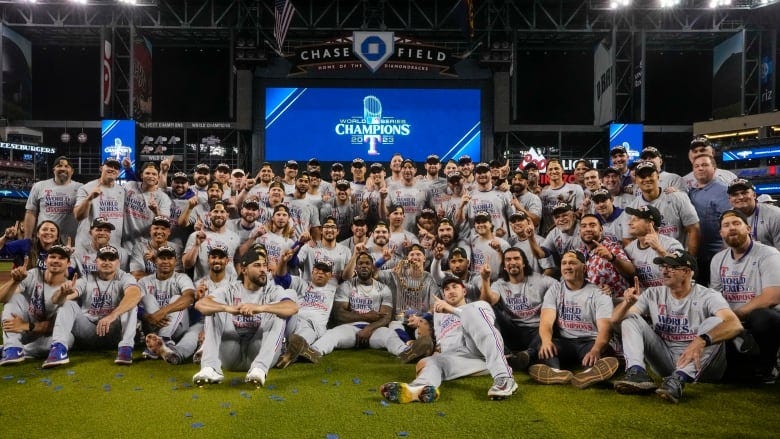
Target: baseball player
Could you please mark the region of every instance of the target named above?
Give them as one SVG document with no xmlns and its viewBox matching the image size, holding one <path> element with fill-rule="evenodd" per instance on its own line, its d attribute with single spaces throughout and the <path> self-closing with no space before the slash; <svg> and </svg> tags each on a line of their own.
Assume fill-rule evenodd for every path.
<svg viewBox="0 0 780 439">
<path fill-rule="evenodd" d="M 234 255 L 240 244 L 238 235 L 227 228 L 228 213 L 224 205 L 220 200 L 213 204 L 208 214 L 211 225 L 209 230 L 198 230 L 189 236 L 182 259 L 185 268 L 190 268 L 194 267 L 194 277 L 203 277 L 208 271 L 208 251 L 210 247 L 216 244 L 220 244 L 224 245 L 229 249 L 228 253 L 231 263 L 228 267 L 229 273 L 235 273 L 235 268 L 232 263 Z"/>
<path fill-rule="evenodd" d="M 160 246 L 156 251 L 155 259 L 157 266 L 157 272 L 144 277 L 137 282 L 143 294 L 141 302 L 143 307 L 142 322 L 145 326 L 147 348 L 143 353 L 144 358 L 155 359 L 162 357 L 167 363 L 178 364 L 184 359 L 191 356 L 196 351 L 198 335 L 203 326 L 190 326 L 188 308 L 195 302 L 195 290 L 191 279 L 185 274 L 175 272 L 177 252 L 172 246 Z"/>
<path fill-rule="evenodd" d="M 721 294 L 693 282 L 697 260 L 685 251 L 677 250 L 664 257 L 655 258 L 655 263 L 661 265 L 663 274 L 663 286 L 642 289 L 636 276 L 634 286 L 624 291 L 624 302 L 617 306 L 612 315 L 612 323 L 620 327 L 622 341 L 626 364 L 626 374 L 614 383 L 616 392 L 625 394 L 649 392 L 657 388 L 646 372 L 645 361 L 658 374 L 665 377 L 661 386 L 655 392 L 665 400 L 677 403 L 681 397 L 685 383 L 701 380 L 717 380 L 723 375 L 726 365 L 724 342 L 741 333 L 743 329 L 737 317 Z M 649 314 L 651 324 L 647 323 L 641 316 Z"/>
<path fill-rule="evenodd" d="M 753 241 L 762 243 L 780 249 L 780 208 L 771 204 L 763 203 L 758 203 L 757 196 L 755 192 L 755 188 L 751 182 L 745 179 L 739 178 L 732 181 L 729 185 L 727 191 L 730 204 L 735 209 L 740 211 L 745 214 L 748 219 L 748 223 L 751 227 L 751 236 Z"/>
<path fill-rule="evenodd" d="M 490 305 L 484 301 L 466 302 L 466 286 L 460 278 L 448 277 L 442 283 L 444 300 L 436 298 L 433 305 L 434 315 L 433 319 L 434 331 L 440 352 L 419 361 L 417 365 L 417 377 L 410 383 L 389 382 L 382 385 L 380 391 L 384 398 L 392 402 L 407 403 L 416 401 L 427 403 L 435 401 L 440 393 L 438 388 L 442 381 L 488 372 L 492 376 L 494 381 L 488 392 L 490 399 L 503 399 L 512 395 L 519 388 L 513 378 L 511 367 L 507 364 L 503 349 L 503 339 L 494 324 L 495 317 Z M 428 325 L 426 320 L 413 315 L 410 319 L 410 324 Z"/>
<path fill-rule="evenodd" d="M 625 247 L 625 251 L 636 269 L 636 273 L 642 287 L 661 286 L 663 277 L 660 268 L 652 261 L 658 257 L 662 257 L 675 250 L 683 250 L 682 244 L 675 239 L 658 233 L 658 229 L 662 222 L 663 217 L 658 209 L 650 204 L 635 209 L 630 207 L 626 207 L 627 221 L 627 231 L 634 239 Z"/>
<path fill-rule="evenodd" d="M 120 185 L 116 181 L 119 175 L 120 165 L 119 161 L 114 158 L 108 157 L 101 166 L 101 174 L 99 178 L 83 185 L 77 191 L 76 203 L 72 212 L 79 223 L 76 235 L 75 245 L 88 245 L 90 240 L 89 232 L 92 223 L 96 217 L 103 217 L 114 226 L 117 232 L 110 237 L 110 244 L 116 247 L 120 246 L 122 239 L 122 232 L 124 225 L 125 200 L 126 196 L 124 187 Z"/>
<path fill-rule="evenodd" d="M 268 282 L 267 275 L 267 256 L 263 248 L 253 248 L 242 256 L 240 281 L 232 283 L 226 288 L 215 291 L 209 291 L 209 295 L 199 300 L 194 307 L 206 317 L 201 370 L 193 376 L 193 382 L 198 386 L 221 383 L 224 378 L 222 366 L 230 370 L 249 370 L 244 380 L 258 387 L 265 385 L 268 370 L 279 360 L 287 319 L 298 312 L 298 307 L 290 291 Z"/>
<path fill-rule="evenodd" d="M 4 346 L 3 355 L 0 365 L 4 365 L 22 362 L 26 356 L 44 356 L 51 344 L 51 338 L 47 336 L 55 318 L 58 307 L 52 302 L 52 298 L 61 285 L 69 282 L 67 278 L 70 253 L 66 247 L 56 244 L 50 247 L 46 260 L 47 269 L 34 268 L 28 271 L 27 266 L 28 258 L 25 258 L 25 264 L 12 270 L 10 274 L 11 280 L 0 287 L 0 303 L 4 303 L 2 311 L 2 325 Z"/>
<path fill-rule="evenodd" d="M 64 242 L 68 237 L 75 238 L 77 223 L 73 214 L 73 210 L 76 200 L 78 190 L 82 185 L 82 183 L 71 180 L 74 171 L 70 161 L 67 157 L 61 156 L 55 159 L 53 163 L 53 178 L 36 182 L 32 187 L 25 207 L 26 211 L 24 220 L 25 238 L 32 238 L 38 224 L 47 220 L 57 223 L 61 232 L 61 238 Z"/>
<path fill-rule="evenodd" d="M 204 278 L 197 279 L 194 283 L 196 286 L 195 297 L 197 301 L 208 295 L 210 291 L 214 292 L 220 289 L 227 288 L 231 283 L 235 281 L 236 277 L 228 274 L 226 268 L 229 262 L 228 251 L 227 247 L 218 243 L 209 250 L 208 258 L 209 272 Z M 198 347 L 193 356 L 193 362 L 199 365 L 202 355 L 202 346 L 204 335 L 203 326 L 204 322 L 204 318 L 194 307 L 190 309 L 190 321 L 200 325 L 200 331 L 198 335 Z"/>
<path fill-rule="evenodd" d="M 155 257 L 159 248 L 164 246 L 175 248 L 177 256 L 181 254 L 181 246 L 175 242 L 169 241 L 171 234 L 171 220 L 165 216 L 155 216 L 149 229 L 149 238 L 144 237 L 137 239 L 130 254 L 129 271 L 137 280 L 147 275 L 154 274 L 156 270 L 156 264 Z M 178 272 L 183 272 L 183 266 L 180 258 L 177 257 L 175 270 Z"/>
<path fill-rule="evenodd" d="M 118 354 L 114 362 L 120 365 L 128 365 L 132 363 L 132 351 L 136 332 L 137 306 L 141 298 L 141 292 L 132 276 L 118 268 L 119 264 L 119 251 L 113 246 L 104 246 L 97 251 L 97 272 L 86 274 L 73 285 L 65 283 L 60 289 L 60 294 L 51 300 L 56 304 L 61 305 L 56 318 L 52 335 L 52 344 L 48 357 L 43 364 L 43 369 L 69 363 L 68 350 L 74 341 L 90 347 L 118 345 Z"/>
</svg>

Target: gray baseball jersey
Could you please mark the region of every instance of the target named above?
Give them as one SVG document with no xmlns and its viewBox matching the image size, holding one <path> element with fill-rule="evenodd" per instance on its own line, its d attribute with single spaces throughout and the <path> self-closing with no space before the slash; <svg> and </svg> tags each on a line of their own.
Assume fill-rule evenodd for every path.
<svg viewBox="0 0 780 439">
<path fill-rule="evenodd" d="M 649 287 L 662 285 L 662 275 L 659 266 L 653 262 L 653 259 L 659 256 L 657 252 L 649 247 L 643 249 L 639 248 L 638 239 L 635 239 L 625 247 L 625 251 L 629 258 L 636 268 L 636 275 L 640 281 L 640 285 L 645 288 Z M 678 241 L 665 235 L 658 235 L 658 239 L 661 246 L 668 252 L 672 252 L 675 250 L 683 250 L 682 244 Z"/>
<path fill-rule="evenodd" d="M 299 310 L 297 317 L 308 320 L 320 335 L 325 331 L 333 306 L 334 299 L 336 294 L 336 286 L 329 283 L 321 287 L 317 287 L 313 283 L 305 281 L 298 276 L 292 276 L 290 289 L 297 293 L 297 302 Z"/>
<path fill-rule="evenodd" d="M 738 178 L 737 175 L 730 171 L 720 168 L 715 169 L 715 179 L 720 181 L 728 186 L 730 182 Z M 685 184 L 687 190 L 697 185 L 697 182 L 692 172 L 690 172 L 682 177 Z"/>
<path fill-rule="evenodd" d="M 79 222 L 77 233 L 77 239 L 73 242 L 82 243 L 89 243 L 91 240 L 89 232 L 92 221 L 97 217 L 103 217 L 115 226 L 115 230 L 111 232 L 110 244 L 115 247 L 120 247 L 124 228 L 125 208 L 125 188 L 116 183 L 111 187 L 101 186 L 102 194 L 91 201 L 91 207 L 87 216 Z M 95 188 L 99 184 L 99 180 L 93 180 L 77 189 L 76 205 L 86 200 Z"/>
<path fill-rule="evenodd" d="M 60 285 L 50 285 L 44 281 L 44 272 L 38 268 L 33 268 L 28 271 L 26 278 L 19 283 L 17 293 L 13 295 L 11 301 L 17 295 L 24 299 L 28 306 L 25 311 L 27 316 L 33 318 L 30 321 L 38 322 L 53 319 L 58 308 L 52 301 L 52 295 L 59 289 Z M 4 331 L 4 340 L 7 340 Z"/>
<path fill-rule="evenodd" d="M 556 291 L 560 289 L 560 283 L 553 278 L 535 273 L 530 274 L 532 275 L 526 277 L 523 282 L 518 283 L 514 283 L 501 279 L 491 284 L 491 289 L 497 292 L 513 316 L 512 320 L 519 326 L 530 327 L 538 327 L 539 324 L 541 308 L 545 297 L 550 291 Z"/>
<path fill-rule="evenodd" d="M 755 241 L 780 249 L 780 208 L 775 206 L 763 203 L 759 203 L 748 218 L 748 224 L 752 227 L 751 235 Z"/>
<path fill-rule="evenodd" d="M 277 285 L 266 285 L 258 290 L 254 291 L 247 290 L 240 281 L 236 281 L 225 288 L 210 292 L 210 296 L 217 302 L 232 306 L 238 306 L 244 303 L 257 304 L 263 305 L 268 304 L 277 303 L 283 300 L 295 300 L 294 293 L 292 290 L 286 290 Z M 230 317 L 236 332 L 240 335 L 254 334 L 260 328 L 263 317 L 268 318 L 266 313 L 260 313 L 249 316 L 239 315 L 233 315 Z"/>
<path fill-rule="evenodd" d="M 590 283 L 586 283 L 581 289 L 573 291 L 566 286 L 565 282 L 561 280 L 559 289 L 550 290 L 544 297 L 542 309 L 551 309 L 556 310 L 556 322 L 561 337 L 568 339 L 586 339 L 595 340 L 598 334 L 597 320 L 602 319 L 610 319 L 613 310 L 613 306 L 611 297 L 602 293 L 599 288 Z"/>
<path fill-rule="evenodd" d="M 222 244 L 228 249 L 228 258 L 229 262 L 226 268 L 227 272 L 234 275 L 236 274 L 235 268 L 233 264 L 233 258 L 240 243 L 238 236 L 233 231 L 225 230 L 222 232 L 205 231 L 206 237 L 204 241 L 199 246 L 197 259 L 194 268 L 193 277 L 201 277 L 206 275 L 209 271 L 208 262 L 208 255 L 213 245 Z M 185 253 L 189 252 L 195 245 L 196 241 L 196 234 L 192 233 L 188 238 L 185 249 Z"/>
<path fill-rule="evenodd" d="M 421 279 L 408 279 L 401 277 L 390 271 L 382 271 L 378 272 L 378 278 L 380 282 L 388 286 L 394 294 L 394 309 L 396 313 L 412 313 L 420 315 L 429 312 L 433 301 L 433 297 L 440 295 L 440 289 L 430 274 L 426 272 L 423 273 Z"/>
<path fill-rule="evenodd" d="M 141 188 L 141 183 L 133 181 L 125 183 L 125 216 L 123 234 L 123 241 L 133 241 L 138 238 L 148 236 L 150 227 L 155 215 L 148 206 L 150 202 L 153 198 L 158 208 L 158 212 L 162 215 L 168 215 L 171 210 L 171 201 L 167 194 L 160 189 L 148 192 L 143 192 Z"/>
<path fill-rule="evenodd" d="M 584 245 L 580 237 L 579 228 L 579 224 L 577 223 L 573 231 L 569 234 L 562 231 L 557 226 L 550 230 L 545 239 L 540 245 L 542 247 L 548 250 L 557 257 L 561 257 L 566 251 L 576 249 Z"/>
<path fill-rule="evenodd" d="M 539 230 L 541 234 L 545 234 L 554 227 L 554 220 L 553 211 L 554 207 L 557 203 L 564 202 L 576 207 L 581 205 L 584 198 L 584 192 L 581 186 L 569 183 L 564 183 L 561 187 L 555 188 L 548 186 L 543 189 L 540 195 L 540 199 L 542 203 L 542 217 Z"/>
<path fill-rule="evenodd" d="M 348 248 L 340 244 L 336 243 L 333 248 L 324 247 L 321 242 L 318 242 L 315 248 L 305 244 L 298 253 L 298 259 L 302 266 L 302 272 L 301 277 L 307 280 L 312 280 L 312 271 L 315 263 L 319 261 L 327 261 L 332 263 L 332 276 L 329 282 L 335 288 L 341 281 L 342 273 L 351 256 L 351 253 Z"/>
<path fill-rule="evenodd" d="M 118 305 L 124 297 L 124 293 L 127 288 L 138 285 L 135 278 L 128 273 L 118 269 L 114 276 L 108 280 L 101 280 L 95 275 L 86 275 L 76 281 L 75 290 L 77 291 L 82 311 L 88 318 L 93 323 L 111 313 Z"/>
<path fill-rule="evenodd" d="M 78 272 L 84 275 L 97 271 L 97 251 L 91 243 L 85 244 L 77 244 L 71 258 L 71 265 L 78 270 Z M 129 256 L 126 250 L 122 247 L 117 247 L 119 255 L 119 268 L 126 271 L 129 270 Z"/>
<path fill-rule="evenodd" d="M 292 239 L 283 237 L 282 235 L 269 231 L 257 239 L 256 242 L 263 245 L 267 252 L 269 264 L 276 264 L 281 258 L 283 252 L 291 248 L 294 242 Z"/>
<path fill-rule="evenodd" d="M 552 256 L 548 256 L 540 259 L 536 257 L 531 249 L 531 246 L 528 240 L 519 240 L 516 236 L 512 236 L 507 241 L 511 247 L 515 247 L 521 249 L 525 254 L 529 264 L 535 273 L 543 273 L 545 269 L 555 268 L 555 263 Z M 544 242 L 544 238 L 539 235 L 535 235 L 536 242 L 540 243 Z"/>
<path fill-rule="evenodd" d="M 79 182 L 71 181 L 64 185 L 59 185 L 52 179 L 36 182 L 32 187 L 24 209 L 37 213 L 37 220 L 36 225 L 45 220 L 52 221 L 58 225 L 62 242 L 66 242 L 67 237 L 75 238 L 77 227 L 77 223 L 73 213 L 73 209 L 76 203 L 78 190 L 83 184 Z"/>
<path fill-rule="evenodd" d="M 129 268 L 128 272 L 143 271 L 146 275 L 156 273 L 156 264 L 150 260 L 145 260 L 144 255 L 149 247 L 149 238 L 141 238 L 136 241 L 132 251 L 130 253 Z M 168 241 L 163 245 L 170 246 L 174 248 L 177 254 L 175 271 L 180 272 L 184 271 L 183 265 L 181 260 L 182 250 L 182 245 L 176 242 Z"/>
<path fill-rule="evenodd" d="M 659 197 L 649 203 L 643 196 L 636 197 L 630 206 L 636 208 L 646 205 L 651 205 L 657 208 L 663 216 L 662 222 L 658 229 L 658 234 L 669 236 L 681 242 L 686 239 L 685 227 L 695 224 L 699 222 L 699 218 L 694 207 L 686 194 L 681 192 L 664 193 L 663 190 Z M 624 230 L 624 238 L 631 239 L 627 226 Z M 628 215 L 625 215 L 627 221 Z"/>
<path fill-rule="evenodd" d="M 737 309 L 761 294 L 764 288 L 776 286 L 780 286 L 780 251 L 770 246 L 753 241 L 747 253 L 737 260 L 733 258 L 731 249 L 727 248 L 716 254 L 710 262 L 710 288 L 721 293 L 732 309 Z M 780 311 L 780 304 L 774 307 Z"/>
<path fill-rule="evenodd" d="M 319 217 L 319 213 L 315 207 L 310 201 L 303 199 L 294 199 L 289 197 L 285 200 L 284 204 L 288 206 L 290 219 L 293 227 L 293 238 L 297 239 L 305 232 L 309 232 L 312 227 L 318 227 L 321 225 Z"/>
<path fill-rule="evenodd" d="M 511 204 L 511 194 L 493 189 L 485 191 L 474 189 L 469 193 L 470 200 L 463 212 L 469 226 L 469 230 L 473 230 L 474 224 L 474 220 L 476 213 L 484 211 L 490 213 L 492 223 L 494 228 L 494 232 L 501 229 L 508 235 L 510 231 L 508 224 L 508 218 L 515 211 Z"/>
<path fill-rule="evenodd" d="M 489 263 L 491 271 L 491 281 L 498 279 L 502 264 L 502 253 L 511 246 L 503 238 L 493 238 L 489 240 L 483 238 L 478 235 L 474 235 L 469 241 L 471 252 L 470 265 L 469 269 L 473 274 L 478 276 L 482 266 Z M 494 249 L 490 244 L 495 240 L 500 245 L 498 250 Z"/>
<path fill-rule="evenodd" d="M 415 182 L 412 186 L 400 185 L 395 187 L 388 191 L 388 197 L 386 201 L 386 206 L 399 205 L 403 206 L 404 210 L 404 220 L 403 225 L 404 229 L 413 233 L 417 231 L 416 221 L 416 217 L 422 209 L 428 206 L 428 196 L 425 188 L 419 183 Z"/>
</svg>

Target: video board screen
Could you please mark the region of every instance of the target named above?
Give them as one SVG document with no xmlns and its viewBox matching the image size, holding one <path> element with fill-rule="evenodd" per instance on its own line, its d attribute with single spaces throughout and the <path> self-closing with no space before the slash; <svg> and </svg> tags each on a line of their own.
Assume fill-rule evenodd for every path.
<svg viewBox="0 0 780 439">
<path fill-rule="evenodd" d="M 389 161 L 395 152 L 417 161 L 424 161 L 429 154 L 436 154 L 443 160 L 468 155 L 477 160 L 480 156 L 481 128 L 481 89 L 399 88 L 267 87 L 265 91 L 265 161 L 306 160 L 315 157 L 322 161 L 349 161 L 357 157 L 370 161 Z"/>
</svg>

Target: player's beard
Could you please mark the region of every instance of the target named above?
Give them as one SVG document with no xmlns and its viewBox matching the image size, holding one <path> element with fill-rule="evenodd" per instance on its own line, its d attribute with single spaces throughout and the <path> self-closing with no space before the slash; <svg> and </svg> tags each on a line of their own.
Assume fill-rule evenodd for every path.
<svg viewBox="0 0 780 439">
<path fill-rule="evenodd" d="M 729 247 L 736 248 L 742 248 L 749 238 L 749 236 L 745 234 L 730 234 L 725 237 L 724 240 Z"/>
</svg>

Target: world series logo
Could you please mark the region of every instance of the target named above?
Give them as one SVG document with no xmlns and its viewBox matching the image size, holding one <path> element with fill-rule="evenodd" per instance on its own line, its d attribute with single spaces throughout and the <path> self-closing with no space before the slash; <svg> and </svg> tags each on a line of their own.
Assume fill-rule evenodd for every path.
<svg viewBox="0 0 780 439">
<path fill-rule="evenodd" d="M 351 145 L 361 145 L 368 144 L 367 154 L 373 156 L 381 154 L 377 148 L 379 144 L 388 145 L 394 144 L 397 136 L 409 136 L 411 132 L 411 124 L 405 119 L 382 115 L 383 110 L 381 101 L 376 96 L 368 95 L 363 98 L 363 114 L 359 116 L 353 116 L 339 120 L 334 129 L 336 134 L 340 136 L 349 136 Z"/>
</svg>

